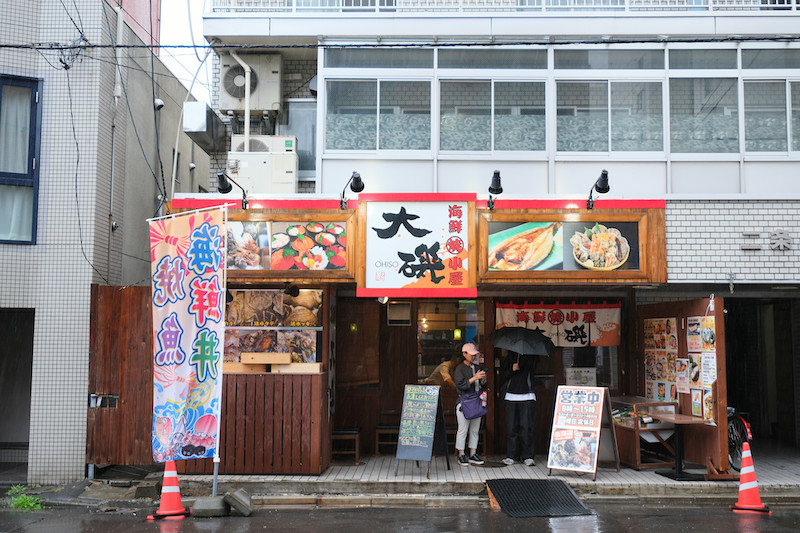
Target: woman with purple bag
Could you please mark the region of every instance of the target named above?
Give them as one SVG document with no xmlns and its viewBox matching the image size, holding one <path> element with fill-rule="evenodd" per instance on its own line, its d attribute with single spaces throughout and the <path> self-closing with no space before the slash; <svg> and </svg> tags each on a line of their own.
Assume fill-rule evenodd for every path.
<svg viewBox="0 0 800 533">
<path fill-rule="evenodd" d="M 455 408 L 458 427 L 456 438 L 456 448 L 458 456 L 458 461 L 461 466 L 476 465 L 481 465 L 485 462 L 478 456 L 477 451 L 481 421 L 481 417 L 467 419 L 462 411 L 460 398 Z M 462 346 L 463 364 L 458 365 L 452 374 L 459 396 L 476 391 L 480 393 L 482 385 L 486 383 L 486 370 L 478 367 L 481 355 L 474 343 L 467 343 Z M 465 446 L 469 437 L 469 457 L 465 453 Z"/>
</svg>

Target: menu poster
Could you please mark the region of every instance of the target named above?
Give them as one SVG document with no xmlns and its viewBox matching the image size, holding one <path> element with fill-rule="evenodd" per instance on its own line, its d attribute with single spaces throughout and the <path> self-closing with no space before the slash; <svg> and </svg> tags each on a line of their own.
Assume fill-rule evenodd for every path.
<svg viewBox="0 0 800 533">
<path fill-rule="evenodd" d="M 687 317 L 687 350 L 690 352 L 698 352 L 702 350 L 701 329 L 701 323 L 702 317 L 696 316 L 694 317 Z"/>
<path fill-rule="evenodd" d="M 704 388 L 711 387 L 716 382 L 717 376 L 717 367 L 716 352 L 702 352 L 702 384 Z"/>
<path fill-rule="evenodd" d="M 702 397 L 703 391 L 700 389 L 690 389 L 691 405 L 692 415 L 698 417 L 703 415 L 702 408 Z"/>
<path fill-rule="evenodd" d="M 716 347 L 715 340 L 716 340 L 715 325 L 715 320 L 714 316 L 703 316 L 701 322 L 701 333 L 700 333 L 702 345 L 702 351 L 715 351 Z"/>
<path fill-rule="evenodd" d="M 713 400 L 713 390 L 709 388 L 704 388 L 702 392 L 703 392 L 702 409 L 703 413 L 703 417 L 706 421 L 710 422 L 714 422 L 714 416 L 713 409 L 714 405 Z"/>
<path fill-rule="evenodd" d="M 676 361 L 676 385 L 678 393 L 689 393 L 690 375 L 690 363 L 688 358 L 678 358 Z"/>
<path fill-rule="evenodd" d="M 700 387 L 702 384 L 702 353 L 689 353 L 690 367 L 690 380 L 689 382 L 691 387 Z"/>
<path fill-rule="evenodd" d="M 548 455 L 548 468 L 594 473 L 596 469 L 599 437 L 603 414 L 604 399 L 607 394 L 606 389 L 597 387 L 558 386 L 550 444 Z"/>
<path fill-rule="evenodd" d="M 439 400 L 439 387 L 427 385 L 405 385 L 398 439 L 396 459 L 431 461 Z"/>
</svg>

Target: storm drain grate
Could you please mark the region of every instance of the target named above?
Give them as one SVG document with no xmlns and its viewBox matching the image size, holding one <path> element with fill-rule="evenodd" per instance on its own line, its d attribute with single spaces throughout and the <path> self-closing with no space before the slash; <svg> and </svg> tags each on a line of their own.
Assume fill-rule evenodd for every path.
<svg viewBox="0 0 800 533">
<path fill-rule="evenodd" d="M 511 517 L 537 517 L 587 515 L 593 514 L 581 501 L 570 487 L 562 480 L 555 479 L 543 480 L 501 479 L 487 480 L 487 485 L 503 511 Z"/>
</svg>

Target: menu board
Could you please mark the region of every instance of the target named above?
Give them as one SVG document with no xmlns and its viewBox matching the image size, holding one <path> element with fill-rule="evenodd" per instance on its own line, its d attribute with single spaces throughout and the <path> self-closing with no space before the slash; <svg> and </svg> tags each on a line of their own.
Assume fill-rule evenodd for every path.
<svg viewBox="0 0 800 533">
<path fill-rule="evenodd" d="M 645 371 L 645 396 L 656 401 L 678 401 L 679 378 L 688 368 L 682 368 L 678 358 L 678 349 L 679 351 L 677 320 L 676 316 L 666 318 L 649 318 L 644 320 L 644 341 L 645 355 L 644 359 Z"/>
<path fill-rule="evenodd" d="M 608 452 L 612 452 L 618 468 L 619 458 L 614 431 L 611 425 L 610 401 L 607 388 L 598 387 L 558 386 L 547 464 L 548 469 L 557 469 L 596 474 L 598 458 L 602 448 Z M 602 447 L 601 442 L 601 431 L 604 427 L 603 436 L 608 435 L 611 440 Z"/>
<path fill-rule="evenodd" d="M 443 418 L 440 407 L 439 386 L 421 385 L 406 385 L 404 394 L 398 440 L 396 459 L 430 461 L 432 455 L 437 423 L 437 414 Z"/>
</svg>

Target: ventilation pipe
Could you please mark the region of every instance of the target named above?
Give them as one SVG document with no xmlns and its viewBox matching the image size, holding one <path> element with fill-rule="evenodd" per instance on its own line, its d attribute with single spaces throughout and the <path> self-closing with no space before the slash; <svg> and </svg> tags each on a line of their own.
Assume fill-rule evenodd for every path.
<svg viewBox="0 0 800 533">
<path fill-rule="evenodd" d="M 251 70 L 250 66 L 243 62 L 239 56 L 237 55 L 235 51 L 231 51 L 230 55 L 241 65 L 245 72 L 245 94 L 244 111 L 245 115 L 244 120 L 244 152 L 249 152 L 250 128 L 250 88 Z"/>
</svg>

